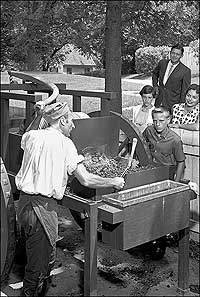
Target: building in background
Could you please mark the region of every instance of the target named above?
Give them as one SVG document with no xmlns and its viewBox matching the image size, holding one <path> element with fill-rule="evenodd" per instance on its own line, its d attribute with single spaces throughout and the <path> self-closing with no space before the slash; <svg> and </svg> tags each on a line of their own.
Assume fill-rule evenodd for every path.
<svg viewBox="0 0 200 297">
<path fill-rule="evenodd" d="M 71 45 L 68 45 L 67 50 L 68 53 L 65 54 L 66 57 L 65 60 L 58 65 L 57 70 L 58 73 L 75 74 L 84 74 L 89 73 L 94 70 L 96 69 L 96 64 L 92 58 L 83 54 L 82 52 Z"/>
</svg>

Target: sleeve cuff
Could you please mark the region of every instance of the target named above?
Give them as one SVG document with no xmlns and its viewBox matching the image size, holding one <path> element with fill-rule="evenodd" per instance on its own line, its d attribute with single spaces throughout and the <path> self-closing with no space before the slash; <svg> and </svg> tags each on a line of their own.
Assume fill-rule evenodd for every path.
<svg viewBox="0 0 200 297">
<path fill-rule="evenodd" d="M 85 159 L 83 155 L 78 155 L 78 160 L 77 164 L 82 163 L 84 160 Z"/>
<path fill-rule="evenodd" d="M 79 164 L 83 162 L 85 158 L 84 157 L 83 155 L 78 155 L 78 158 L 76 163 L 68 167 L 68 174 L 70 175 L 74 174 L 73 173 L 76 169 L 78 165 Z"/>
</svg>

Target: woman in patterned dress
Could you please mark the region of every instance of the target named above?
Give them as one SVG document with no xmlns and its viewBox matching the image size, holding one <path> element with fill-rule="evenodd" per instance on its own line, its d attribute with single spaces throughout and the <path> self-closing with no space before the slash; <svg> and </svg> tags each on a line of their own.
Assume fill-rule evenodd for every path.
<svg viewBox="0 0 200 297">
<path fill-rule="evenodd" d="M 191 84 L 188 89 L 186 93 L 185 103 L 181 103 L 173 105 L 172 110 L 172 120 L 170 125 L 168 126 L 175 128 L 180 128 L 188 130 L 199 130 L 199 85 L 195 84 Z"/>
</svg>

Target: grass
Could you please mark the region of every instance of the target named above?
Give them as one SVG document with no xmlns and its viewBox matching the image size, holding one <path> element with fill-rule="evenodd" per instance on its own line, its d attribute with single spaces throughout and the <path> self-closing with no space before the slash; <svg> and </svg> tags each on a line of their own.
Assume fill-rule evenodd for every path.
<svg viewBox="0 0 200 297">
<path fill-rule="evenodd" d="M 25 73 L 43 80 L 47 82 L 58 83 L 62 83 L 66 84 L 66 88 L 68 89 L 83 90 L 99 90 L 104 91 L 105 89 L 105 79 L 103 78 L 93 77 L 81 75 L 60 74 L 60 73 L 38 72 L 23 72 Z M 122 78 L 122 90 L 125 91 L 130 91 L 137 92 L 144 84 L 143 82 L 139 82 L 135 83 L 132 79 L 128 80 L 128 81 Z M 7 72 L 2 72 L 1 75 L 1 82 L 3 83 L 7 83 L 9 82 Z"/>
<path fill-rule="evenodd" d="M 105 79 L 103 78 L 93 77 L 81 75 L 75 75 L 55 73 L 43 72 L 24 72 L 38 78 L 47 82 L 56 83 L 62 83 L 66 84 L 66 89 L 77 90 L 86 90 L 93 91 L 91 90 L 101 91 L 105 91 Z M 138 76 L 127 79 L 126 77 L 122 77 L 122 101 L 123 115 L 129 118 L 133 117 L 132 116 L 132 112 L 130 108 L 131 106 L 140 104 L 141 100 L 139 92 L 143 86 L 147 84 L 151 84 L 151 77 L 142 76 Z M 82 97 L 82 111 L 87 113 L 93 111 L 100 109 L 100 99 L 89 97 Z M 69 105 L 72 109 L 72 96 L 60 95 L 59 94 L 58 101 L 67 101 Z M 1 72 L 1 83 L 9 83 L 7 72 Z M 192 83 L 196 83 L 199 84 L 199 76 L 192 76 Z M 14 104 L 19 104 L 19 102 L 15 103 L 13 100 Z"/>
<path fill-rule="evenodd" d="M 74 75 L 54 73 L 40 72 L 24 72 L 38 78 L 46 82 L 58 83 L 62 83 L 66 84 L 66 89 L 77 90 L 88 90 L 105 91 L 105 79 L 101 78 L 79 75 Z M 145 81 L 139 81 L 135 82 L 132 80 L 122 79 L 122 103 L 123 109 L 133 105 L 136 105 L 140 103 L 140 97 L 138 94 L 142 86 L 146 84 Z M 100 109 L 100 99 L 95 98 L 91 97 L 82 97 L 82 111 L 87 113 L 93 111 Z M 64 101 L 68 102 L 69 106 L 72 107 L 72 96 L 60 95 L 59 94 L 58 101 Z M 9 83 L 9 78 L 6 71 L 5 73 L 1 73 L 1 83 Z M 18 104 L 19 106 L 19 102 L 12 101 L 11 104 Z"/>
</svg>

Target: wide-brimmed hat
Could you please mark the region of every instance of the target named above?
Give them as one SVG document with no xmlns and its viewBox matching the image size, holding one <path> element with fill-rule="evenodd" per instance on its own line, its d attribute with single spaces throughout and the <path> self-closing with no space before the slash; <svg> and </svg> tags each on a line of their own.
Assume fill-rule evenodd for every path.
<svg viewBox="0 0 200 297">
<path fill-rule="evenodd" d="M 56 102 L 58 103 L 49 104 L 51 105 L 46 106 L 43 112 L 43 116 L 45 120 L 49 123 L 50 123 L 69 113 L 70 111 L 69 107 L 66 102 L 62 103 L 60 102 Z"/>
</svg>

